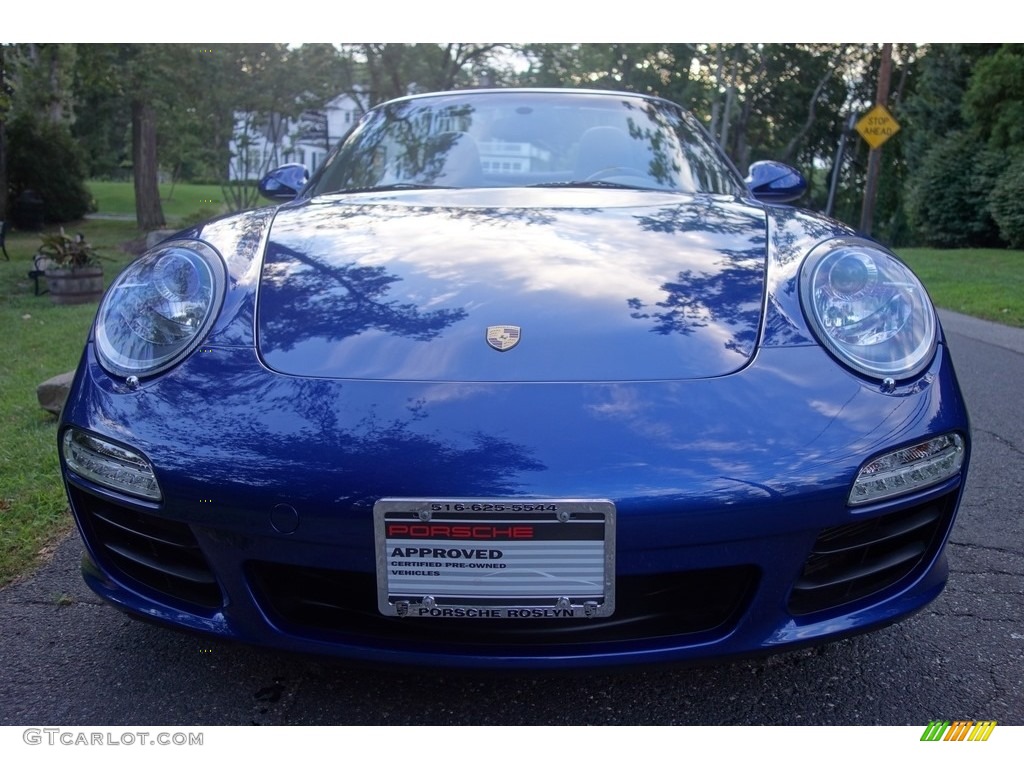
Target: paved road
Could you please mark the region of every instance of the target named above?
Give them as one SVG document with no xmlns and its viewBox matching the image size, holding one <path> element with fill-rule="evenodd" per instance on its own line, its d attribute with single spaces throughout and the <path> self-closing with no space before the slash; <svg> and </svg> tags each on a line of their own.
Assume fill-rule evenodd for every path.
<svg viewBox="0 0 1024 768">
<path fill-rule="evenodd" d="M 967 493 L 950 547 L 951 581 L 945 593 L 922 614 L 884 631 L 814 649 L 757 660 L 691 669 L 657 669 L 567 678 L 440 675 L 432 672 L 392 674 L 354 670 L 330 663 L 209 642 L 133 621 L 101 603 L 83 586 L 76 570 L 81 543 L 71 537 L 35 576 L 0 593 L 0 623 L 4 661 L 0 668 L 0 725 L 433 724 L 877 724 L 922 726 L 932 719 L 995 719 L 1001 724 L 1024 725 L 1024 535 L 1021 523 L 1024 495 L 1024 333 L 950 314 L 943 319 L 972 413 L 975 451 Z"/>
</svg>

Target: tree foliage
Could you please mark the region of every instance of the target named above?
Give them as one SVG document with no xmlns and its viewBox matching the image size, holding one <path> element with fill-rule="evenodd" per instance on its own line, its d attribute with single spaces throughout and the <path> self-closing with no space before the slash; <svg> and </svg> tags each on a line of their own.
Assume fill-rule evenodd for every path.
<svg viewBox="0 0 1024 768">
<path fill-rule="evenodd" d="M 508 81 L 510 73 L 500 59 L 500 54 L 511 50 L 511 46 L 499 44 L 471 44 L 467 43 L 427 44 L 341 44 L 339 51 L 344 84 L 340 91 L 349 94 L 364 111 L 375 104 L 416 92 L 431 92 L 484 85 L 501 85 Z"/>
<path fill-rule="evenodd" d="M 42 201 L 42 217 L 46 222 L 60 223 L 77 219 L 90 209 L 91 200 L 85 186 L 86 171 L 80 150 L 70 134 L 69 127 L 73 118 L 70 85 L 75 56 L 74 46 L 63 44 L 21 44 L 4 46 L 0 98 L 0 169 L 0 181 L 4 183 L 3 214 L 24 220 L 28 193 L 35 193 Z"/>
<path fill-rule="evenodd" d="M 984 247 L 999 244 L 998 228 L 990 212 L 988 199 L 1002 166 L 1001 158 L 988 150 L 976 137 L 965 131 L 957 131 L 940 140 L 925 156 L 916 174 L 909 200 L 910 218 L 924 244 L 936 247 Z"/>
<path fill-rule="evenodd" d="M 993 51 L 998 46 L 962 44 L 930 45 L 916 63 L 912 90 L 903 101 L 900 116 L 902 127 L 901 140 L 908 163 L 913 167 L 920 164 L 931 147 L 939 140 L 953 132 L 964 130 L 969 126 L 962 109 L 964 97 L 974 68 L 978 61 Z"/>
<path fill-rule="evenodd" d="M 537 45 L 523 49 L 529 65 L 521 81 L 528 85 L 608 88 L 642 92 L 664 97 L 691 109 L 742 172 L 755 160 L 776 159 L 805 169 L 811 186 L 805 202 L 824 208 L 828 187 L 811 169 L 832 157 L 850 105 L 853 83 L 868 51 L 864 46 L 794 44 L 684 43 L 677 44 Z"/>
<path fill-rule="evenodd" d="M 1024 152 L 1017 151 L 1011 162 L 1007 165 L 994 184 L 990 197 L 991 214 L 999 228 L 1000 234 L 1011 248 L 1024 249 Z"/>
<path fill-rule="evenodd" d="M 920 63 L 917 87 L 907 103 L 908 154 L 911 164 L 908 180 L 908 211 L 919 238 L 925 243 L 944 247 L 991 246 L 1017 242 L 1024 213 L 1024 201 L 1013 192 L 1020 189 L 1021 164 L 1007 161 L 1021 150 L 1024 134 L 1024 48 L 1017 45 L 948 45 L 932 45 Z"/>
<path fill-rule="evenodd" d="M 40 120 L 35 116 L 27 113 L 18 116 L 7 125 L 8 152 L 7 167 L 11 206 L 16 212 L 22 195 L 30 191 L 41 197 L 43 207 L 42 212 L 44 220 L 51 223 L 64 223 L 82 218 L 91 208 L 91 198 L 85 186 L 85 167 L 80 150 L 64 124 Z"/>
<path fill-rule="evenodd" d="M 159 192 L 160 150 L 158 141 L 160 117 L 169 101 L 195 87 L 195 82 L 181 78 L 189 47 L 178 45 L 146 44 L 82 44 L 77 47 L 79 64 L 76 74 L 77 94 L 86 111 L 97 110 L 79 127 L 78 136 L 91 136 L 84 143 L 89 149 L 102 151 L 108 168 L 111 160 L 109 147 L 119 133 L 127 138 L 122 146 L 127 148 L 117 163 L 130 165 L 135 189 L 136 217 L 139 227 L 148 230 L 165 226 Z M 82 128 L 99 128 L 98 133 L 87 134 Z"/>
<path fill-rule="evenodd" d="M 327 102 L 346 93 L 364 110 L 380 102 L 414 92 L 516 85 L 617 89 L 661 96 L 690 108 L 741 171 L 760 158 L 780 160 L 803 170 L 810 184 L 803 205 L 824 208 L 839 141 L 853 118 L 874 103 L 880 46 L 867 44 L 685 43 L 596 44 L 398 43 L 315 44 L 62 45 L 22 44 L 4 47 L 6 82 L 15 85 L 5 112 L 0 110 L 0 174 L 3 168 L 3 122 L 23 113 L 69 129 L 83 150 L 89 176 L 117 178 L 132 173 L 149 208 L 137 214 L 145 227 L 161 219 L 155 179 L 220 180 L 232 208 L 256 205 L 254 185 L 227 182 L 286 161 L 282 150 L 298 137 L 286 135 L 303 116 L 302 140 L 327 146 Z M 889 242 L 972 243 L 1014 242 L 1017 163 L 991 164 L 993 150 L 1015 158 L 1024 138 L 1024 46 L 992 44 L 895 45 L 889 106 L 903 128 L 884 148 L 874 232 Z M 850 222 L 858 218 L 868 151 L 859 137 L 850 134 L 838 165 L 836 214 Z"/>
<path fill-rule="evenodd" d="M 992 148 L 1003 150 L 1024 144 L 1024 45 L 1004 45 L 992 54 L 978 61 L 971 75 L 963 101 L 963 115 L 975 130 Z"/>
</svg>

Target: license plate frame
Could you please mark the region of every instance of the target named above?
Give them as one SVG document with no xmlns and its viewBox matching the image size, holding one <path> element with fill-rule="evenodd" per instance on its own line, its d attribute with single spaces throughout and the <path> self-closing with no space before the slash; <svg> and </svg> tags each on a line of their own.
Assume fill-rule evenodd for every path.
<svg viewBox="0 0 1024 768">
<path fill-rule="evenodd" d="M 611 616 L 615 609 L 615 547 L 616 509 L 610 500 L 598 499 L 384 498 L 375 503 L 373 512 L 379 612 L 384 615 L 411 618 L 486 619 L 588 619 Z"/>
</svg>

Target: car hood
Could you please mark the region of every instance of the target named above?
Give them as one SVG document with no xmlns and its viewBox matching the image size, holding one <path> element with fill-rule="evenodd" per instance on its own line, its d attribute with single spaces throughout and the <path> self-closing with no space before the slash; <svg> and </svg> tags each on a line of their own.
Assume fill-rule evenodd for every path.
<svg viewBox="0 0 1024 768">
<path fill-rule="evenodd" d="M 764 209 L 732 198 L 624 190 L 537 189 L 409 192 L 320 198 L 279 209 L 269 234 L 259 287 L 257 323 L 259 352 L 268 367 L 289 375 L 411 381 L 608 381 L 704 378 L 726 375 L 745 366 L 754 353 L 764 300 L 766 232 Z"/>
</svg>

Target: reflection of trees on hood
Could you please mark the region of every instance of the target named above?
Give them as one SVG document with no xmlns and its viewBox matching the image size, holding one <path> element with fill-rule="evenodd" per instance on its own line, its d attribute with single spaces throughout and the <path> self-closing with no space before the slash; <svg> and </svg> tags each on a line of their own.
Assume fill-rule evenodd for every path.
<svg viewBox="0 0 1024 768">
<path fill-rule="evenodd" d="M 335 381 L 274 376 L 253 369 L 252 361 L 243 355 L 200 356 L 189 364 L 188 374 L 175 384 L 176 372 L 169 374 L 170 382 L 131 402 L 132 412 L 121 417 L 134 425 L 134 440 L 154 456 L 163 480 L 173 473 L 179 493 L 188 494 L 188 488 L 219 488 L 236 502 L 274 487 L 285 499 L 331 499 L 339 503 L 370 506 L 382 496 L 444 496 L 456 487 L 463 496 L 509 496 L 521 491 L 523 474 L 547 469 L 525 446 L 479 430 L 441 432 L 430 428 L 431 408 L 417 398 L 377 405 L 361 396 L 379 390 Z M 180 417 L 185 390 L 193 417 Z"/>
<path fill-rule="evenodd" d="M 273 261 L 300 264 L 298 269 L 278 270 L 272 262 L 265 270 L 261 311 L 262 345 L 268 350 L 289 350 L 298 342 L 311 338 L 340 340 L 372 329 L 421 341 L 433 339 L 449 326 L 468 315 L 462 308 L 421 311 L 415 304 L 402 304 L 385 298 L 392 284 L 402 280 L 380 266 L 334 265 L 296 250 L 276 245 Z"/>
<path fill-rule="evenodd" d="M 636 223 L 645 231 L 672 234 L 683 232 L 692 232 L 730 237 L 728 244 L 732 245 L 741 240 L 750 245 L 749 251 L 742 253 L 743 257 L 764 259 L 767 240 L 764 215 L 758 210 L 739 205 L 731 205 L 706 195 L 697 195 L 683 204 L 658 208 L 655 212 L 635 217 Z"/>
<path fill-rule="evenodd" d="M 727 349 L 746 355 L 751 353 L 756 340 L 761 311 L 760 299 L 764 273 L 759 264 L 754 269 L 748 262 L 727 266 L 712 274 L 697 273 L 689 270 L 679 273 L 676 280 L 662 285 L 661 290 L 667 293 L 667 298 L 650 308 L 637 298 L 627 300 L 633 319 L 652 320 L 652 332 L 664 335 L 672 333 L 687 335 L 712 323 L 724 323 L 732 328 L 732 333 L 725 345 Z"/>
<path fill-rule="evenodd" d="M 566 211 L 587 215 L 600 213 L 600 209 L 559 207 L 555 209 L 526 206 L 464 206 L 447 204 L 429 205 L 412 203 L 408 200 L 394 205 L 377 201 L 371 204 L 362 204 L 345 201 L 343 205 L 321 210 L 306 209 L 298 213 L 296 219 L 283 222 L 280 217 L 274 224 L 274 236 L 297 239 L 301 234 L 320 230 L 331 231 L 375 232 L 376 228 L 390 221 L 408 222 L 414 219 L 424 219 L 424 231 L 430 231 L 431 220 L 467 221 L 474 226 L 486 228 L 504 227 L 522 224 L 537 226 L 557 223 L 557 212 Z M 280 248 L 286 256 L 293 254 L 292 250 Z M 490 193 L 499 197 L 501 191 L 493 188 Z"/>
<path fill-rule="evenodd" d="M 334 487 L 348 489 L 347 502 L 372 504 L 376 499 L 385 496 L 442 496 L 457 488 L 461 496 L 512 496 L 521 489 L 516 476 L 526 472 L 543 471 L 546 466 L 532 458 L 524 447 L 502 438 L 480 432 L 465 436 L 466 440 L 457 444 L 434 435 L 413 431 L 408 422 L 396 420 L 389 423 L 361 425 L 362 429 L 345 436 L 344 444 L 331 449 L 344 451 L 333 456 L 336 472 L 340 469 L 349 482 L 336 483 Z"/>
<path fill-rule="evenodd" d="M 668 296 L 651 307 L 636 297 L 627 300 L 633 319 L 652 320 L 652 332 L 666 335 L 672 333 L 687 335 L 712 323 L 723 324 L 731 327 L 732 333 L 724 345 L 727 349 L 746 355 L 752 353 L 760 320 L 765 277 L 765 228 L 762 220 L 741 209 L 733 209 L 697 200 L 694 204 L 661 209 L 655 214 L 635 217 L 643 230 L 670 233 L 685 231 L 697 231 L 728 238 L 733 245 L 750 244 L 746 249 L 718 247 L 714 252 L 721 257 L 705 272 L 687 270 L 679 272 L 676 280 L 662 284 L 661 288 Z"/>
</svg>

